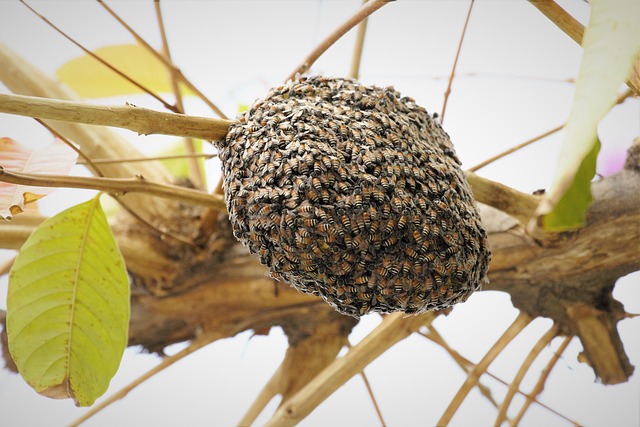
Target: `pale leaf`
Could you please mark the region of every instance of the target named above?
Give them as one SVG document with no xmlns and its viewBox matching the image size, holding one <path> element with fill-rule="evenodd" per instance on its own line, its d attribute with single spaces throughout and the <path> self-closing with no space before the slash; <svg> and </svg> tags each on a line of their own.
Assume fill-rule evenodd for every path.
<svg viewBox="0 0 640 427">
<path fill-rule="evenodd" d="M 33 150 L 22 145 L 10 138 L 0 138 L 0 166 L 9 171 L 39 174 L 68 174 L 76 162 L 78 154 L 59 140 L 55 140 L 51 145 L 41 149 Z M 27 186 L 0 182 L 0 217 L 9 221 L 12 216 L 24 211 L 26 205 L 38 200 L 54 191 L 56 188 Z"/>
<path fill-rule="evenodd" d="M 637 21 L 640 16 L 640 0 L 594 0 L 591 4 L 591 17 L 583 39 L 584 52 L 576 86 L 576 91 L 572 108 L 566 127 L 566 131 L 555 180 L 537 212 L 539 222 L 549 231 L 560 231 L 577 228 L 584 224 L 588 207 L 591 201 L 590 184 L 595 172 L 595 158 L 597 154 L 597 126 L 599 122 L 615 104 L 618 89 L 628 76 L 640 49 L 640 26 Z"/>
</svg>

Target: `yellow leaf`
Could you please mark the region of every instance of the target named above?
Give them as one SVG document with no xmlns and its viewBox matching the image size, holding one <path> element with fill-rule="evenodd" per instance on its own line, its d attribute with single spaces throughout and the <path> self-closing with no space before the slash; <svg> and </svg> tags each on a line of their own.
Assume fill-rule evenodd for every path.
<svg viewBox="0 0 640 427">
<path fill-rule="evenodd" d="M 145 92 L 89 55 L 83 55 L 64 64 L 56 73 L 59 79 L 69 86 L 82 97 L 93 98 L 107 97 Z M 169 71 L 161 61 L 145 47 L 138 45 L 113 45 L 100 48 L 94 51 L 95 54 L 139 84 L 154 92 L 172 92 Z M 182 91 L 186 94 L 191 94 L 191 92 Z"/>
</svg>

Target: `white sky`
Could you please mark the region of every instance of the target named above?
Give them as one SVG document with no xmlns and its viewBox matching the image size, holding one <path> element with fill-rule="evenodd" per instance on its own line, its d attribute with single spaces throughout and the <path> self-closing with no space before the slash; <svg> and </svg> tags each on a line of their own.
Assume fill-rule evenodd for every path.
<svg viewBox="0 0 640 427">
<path fill-rule="evenodd" d="M 576 77 L 582 50 L 525 1 L 476 1 L 444 122 L 466 168 L 566 121 L 574 92 L 570 79 Z M 240 103 L 247 104 L 286 77 L 315 44 L 353 12 L 360 1 L 169 1 L 162 4 L 173 58 L 186 75 L 231 117 Z M 278 365 L 286 348 L 286 339 L 277 328 L 268 336 L 250 338 L 250 332 L 213 344 L 146 383 L 86 424 L 90 426 L 133 425 L 234 426 Z M 468 6 L 468 1 L 400 1 L 380 9 L 370 20 L 360 76 L 364 84 L 393 85 L 432 112 L 440 111 L 447 79 Z M 442 349 L 414 335 L 380 357 L 366 371 L 387 423 L 395 426 L 434 425 L 465 377 Z M 626 384 L 605 387 L 594 382 L 593 372 L 575 359 L 582 348 L 575 339 L 553 372 L 541 400 L 571 418 L 588 425 L 640 426 L 640 380 L 637 374 Z M 480 292 L 435 324 L 453 348 L 476 363 L 517 315 L 505 293 Z M 0 2 L 0 40 L 49 74 L 81 52 L 46 26 L 18 2 Z M 69 401 L 51 401 L 34 393 L 19 377 L 0 370 L 0 426 L 65 425 L 83 413 Z M 126 32 L 95 2 L 53 1 L 31 3 L 43 14 L 89 48 L 133 42 Z M 481 170 L 480 174 L 527 192 L 547 187 L 552 180 L 562 132 Z M 301 426 L 366 426 L 379 424 L 360 377 L 355 377 L 302 422 Z M 605 157 L 622 152 L 640 132 L 640 103 L 635 99 L 613 110 L 598 129 Z M 489 371 L 509 381 L 530 349 L 552 322 L 537 318 L 492 365 Z M 107 3 L 153 45 L 160 46 L 152 2 L 112 2 Z M 50 143 L 51 137 L 30 119 L 0 115 L 0 134 L 35 147 Z M 348 34 L 314 65 L 313 72 L 341 76 L 348 72 L 354 35 Z M 496 410 L 474 389 L 451 425 L 487 425 L 495 420 Z M 158 359 L 129 348 L 107 396 L 155 364 Z M 640 278 L 637 273 L 619 281 L 614 294 L 630 312 L 640 312 Z M 632 364 L 640 365 L 640 317 L 619 322 L 619 329 Z M 42 206 L 51 212 L 88 198 L 87 192 L 60 189 Z M 534 404 L 522 425 L 567 426 L 566 422 Z M 560 342 L 557 338 L 535 363 L 521 386 L 526 392 L 534 385 L 538 373 Z M 147 153 L 174 139 L 167 137 L 141 137 L 122 132 Z M 147 97 L 129 96 L 97 102 L 134 104 L 158 109 L 162 107 Z M 365 317 L 350 339 L 354 344 L 379 323 L 378 315 Z M 578 0 L 560 2 L 584 23 L 588 18 L 588 4 Z M 186 112 L 198 115 L 211 115 L 202 103 L 190 99 Z M 499 402 L 507 388 L 483 377 Z M 213 160 L 207 166 L 212 183 L 219 172 L 219 165 Z M 274 401 L 256 424 L 263 424 L 276 406 Z M 6 292 L 6 280 L 0 282 L 0 296 Z"/>
</svg>

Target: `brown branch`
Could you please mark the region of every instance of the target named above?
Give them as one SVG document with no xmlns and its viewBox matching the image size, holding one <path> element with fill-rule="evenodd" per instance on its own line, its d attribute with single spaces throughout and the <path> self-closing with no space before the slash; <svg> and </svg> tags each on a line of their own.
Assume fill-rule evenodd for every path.
<svg viewBox="0 0 640 427">
<path fill-rule="evenodd" d="M 440 117 L 440 122 L 443 123 L 447 105 L 448 101 L 451 91 L 452 84 L 454 79 L 458 61 L 464 39 L 474 4 L 474 0 L 470 0 L 469 8 L 464 24 L 462 32 L 459 43 L 457 48 L 455 57 L 451 72 L 448 80 L 448 84 L 444 94 L 444 99 Z"/>
<path fill-rule="evenodd" d="M 526 194 L 505 185 L 481 177 L 471 172 L 466 172 L 466 177 L 477 201 L 481 202 L 500 210 L 510 215 L 516 219 L 522 224 L 527 224 L 538 205 L 540 197 Z"/>
<path fill-rule="evenodd" d="M 376 398 L 375 397 L 371 386 L 367 376 L 363 369 L 359 374 L 363 381 L 370 399 L 374 407 L 374 409 L 377 415 L 382 427 L 389 425 L 385 421 Z M 352 347 L 349 341 L 347 341 L 347 349 L 351 349 Z"/>
<path fill-rule="evenodd" d="M 80 417 L 71 423 L 68 427 L 74 427 L 79 426 L 102 410 L 119 400 L 123 398 L 134 389 L 146 381 L 182 359 L 220 338 L 217 334 L 213 334 L 200 337 L 190 343 L 188 347 L 171 356 L 165 358 L 157 365 L 146 372 L 124 387 L 119 390 L 108 398 L 93 406 Z"/>
<path fill-rule="evenodd" d="M 402 313 L 396 313 L 386 316 L 379 326 L 351 349 L 346 355 L 335 361 L 309 382 L 298 392 L 281 405 L 269 422 L 265 423 L 265 427 L 282 427 L 293 426 L 305 417 L 316 407 L 349 379 L 360 371 L 388 349 L 434 319 L 436 314 L 431 311 L 418 316 L 407 317 Z"/>
<path fill-rule="evenodd" d="M 117 127 L 127 129 L 144 135 L 157 134 L 192 137 L 210 141 L 217 141 L 224 138 L 231 122 L 226 120 L 167 113 L 129 105 L 125 106 L 101 106 L 84 103 L 18 95 L 0 94 L 0 112 L 44 119 L 59 120 L 68 122 Z"/>
<path fill-rule="evenodd" d="M 6 221 L 0 220 L 0 248 L 5 249 L 20 249 L 24 243 L 36 228 L 34 225 L 24 225 L 14 224 L 14 221 Z"/>
<path fill-rule="evenodd" d="M 454 397 L 437 423 L 438 426 L 444 426 L 448 425 L 454 415 L 470 391 L 477 383 L 481 375 L 485 372 L 488 367 L 502 351 L 532 320 L 527 314 L 521 312 L 509 327 L 489 350 L 482 359 L 469 374 L 467 378 Z"/>
<path fill-rule="evenodd" d="M 97 0 L 99 4 L 121 24 L 134 38 L 169 69 L 170 69 L 179 77 L 180 81 L 199 97 L 201 100 L 211 108 L 213 112 L 223 119 L 227 119 L 227 116 L 199 90 L 193 85 L 176 65 L 169 61 L 157 51 L 133 29 L 118 15 L 101 0 Z"/>
<path fill-rule="evenodd" d="M 165 101 L 159 96 L 152 91 L 122 72 L 105 60 L 88 49 L 68 35 L 29 5 L 23 0 L 19 1 L 28 8 L 32 12 L 41 19 L 53 29 L 75 45 L 88 55 L 95 59 L 99 62 L 124 79 L 159 101 L 163 106 L 171 111 L 176 111 L 175 107 Z"/>
<path fill-rule="evenodd" d="M 206 160 L 211 159 L 217 157 L 217 154 L 195 153 L 197 154 L 168 155 L 162 156 L 156 156 L 133 158 L 111 159 L 93 159 L 92 162 L 97 165 L 102 164 L 134 163 L 139 162 L 144 162 L 162 160 L 177 160 L 187 158 L 201 158 Z M 80 164 L 86 164 L 86 161 L 80 160 L 75 163 Z"/>
<path fill-rule="evenodd" d="M 210 207 L 220 210 L 226 209 L 223 198 L 217 195 L 212 195 L 201 191 L 183 187 L 146 181 L 143 177 L 130 179 L 124 178 L 112 178 L 78 177 L 61 175 L 31 174 L 8 171 L 0 166 L 0 181 L 30 186 L 53 187 L 61 187 L 85 189 L 90 189 L 123 195 L 130 192 L 140 192 L 168 199 Z"/>
<path fill-rule="evenodd" d="M 335 30 L 314 48 L 310 54 L 305 58 L 301 64 L 297 66 L 285 80 L 286 81 L 294 79 L 299 74 L 304 74 L 323 53 L 327 50 L 346 33 L 361 22 L 370 15 L 393 0 L 370 0 L 362 5 L 360 9 L 351 17 Z"/>
<path fill-rule="evenodd" d="M 170 64 L 172 61 L 164 23 L 160 6 L 159 0 L 154 0 L 154 6 L 162 41 L 162 54 Z M 206 184 L 201 168 L 197 160 L 192 157 L 187 157 L 187 165 L 189 172 L 189 176 L 195 187 L 204 189 Z M 179 77 L 174 67 L 170 67 L 169 72 L 172 89 L 176 102 L 176 112 L 184 115 L 185 111 L 182 96 L 179 84 Z M 193 138 L 187 137 L 183 140 L 187 154 L 196 154 L 195 144 Z"/>
<path fill-rule="evenodd" d="M 360 66 L 362 55 L 367 26 L 368 18 L 364 18 L 358 25 L 352 58 L 349 74 L 350 78 L 359 79 L 359 74 Z M 369 0 L 363 0 L 363 4 L 367 2 Z"/>
<path fill-rule="evenodd" d="M 532 364 L 542 351 L 558 333 L 558 329 L 557 325 L 553 325 L 537 342 L 524 360 L 510 386 L 499 408 L 494 426 L 500 426 L 507 418 L 507 411 L 511 404 L 512 400 L 519 388 L 522 381 Z"/>
<path fill-rule="evenodd" d="M 444 348 L 447 353 L 453 358 L 456 363 L 468 373 L 477 365 L 475 364 L 450 347 L 433 326 L 428 326 L 429 331 L 427 334 L 423 333 L 419 334 Z M 537 399 L 537 395 L 533 396 L 518 389 L 517 393 L 525 397 L 529 403 L 535 403 L 554 414 L 576 425 L 577 423 L 554 409 L 545 404 Z M 498 406 L 487 387 L 486 388 L 479 380 L 477 385 L 480 389 L 481 393 L 497 408 Z M 507 387 L 510 387 L 509 383 L 487 370 L 486 369 L 485 374 Z M 513 424 L 517 425 L 518 423 Z"/>
<path fill-rule="evenodd" d="M 574 337 L 568 336 L 563 341 L 557 350 L 547 364 L 542 370 L 536 384 L 530 393 L 526 396 L 526 400 L 516 416 L 510 423 L 510 427 L 515 427 L 519 425 L 522 418 L 532 403 L 537 400 L 537 396 L 542 392 L 546 383 L 547 379 L 560 357 L 566 349 L 573 338 Z M 580 424 L 572 420 L 568 420 L 576 426 Z"/>
<path fill-rule="evenodd" d="M 468 169 L 471 172 L 475 172 L 491 163 L 517 151 L 553 134 L 563 129 L 566 123 L 563 124 L 525 141 L 498 154 Z M 621 104 L 633 95 L 633 91 L 629 89 L 619 95 L 616 101 L 616 105 Z"/>
<path fill-rule="evenodd" d="M 578 44 L 581 45 L 585 29 L 583 25 L 574 18 L 553 0 L 529 0 L 529 2 L 541 12 L 560 29 Z M 635 63 L 633 67 L 626 83 L 635 93 L 636 95 L 640 96 L 640 57 Z"/>
</svg>

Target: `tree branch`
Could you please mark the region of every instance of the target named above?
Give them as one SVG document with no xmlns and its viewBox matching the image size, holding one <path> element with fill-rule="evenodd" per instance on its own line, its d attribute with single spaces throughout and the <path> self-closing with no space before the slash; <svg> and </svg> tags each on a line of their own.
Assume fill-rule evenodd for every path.
<svg viewBox="0 0 640 427">
<path fill-rule="evenodd" d="M 226 120 L 200 117 L 160 112 L 130 105 L 124 106 L 98 106 L 84 103 L 17 95 L 0 94 L 0 112 L 44 119 L 60 120 L 70 122 L 117 127 L 127 129 L 144 135 L 153 134 L 159 134 L 192 137 L 210 141 L 218 141 L 226 135 L 228 127 L 233 122 Z"/>
<path fill-rule="evenodd" d="M 293 80 L 297 74 L 302 74 L 309 70 L 309 69 L 318 58 L 346 33 L 374 12 L 394 0 L 370 0 L 363 4 L 359 10 L 351 17 L 341 25 L 321 42 L 292 72 L 284 81 Z"/>
<path fill-rule="evenodd" d="M 510 215 L 519 221 L 521 224 L 526 225 L 532 217 L 538 205 L 540 198 L 537 196 L 526 194 L 497 182 L 481 177 L 472 172 L 465 172 L 466 178 L 470 186 L 477 201 L 489 205 Z"/>
<path fill-rule="evenodd" d="M 61 187 L 89 189 L 124 195 L 130 192 L 140 192 L 177 201 L 201 205 L 221 210 L 226 210 L 223 198 L 218 195 L 212 195 L 201 191 L 183 187 L 146 181 L 142 176 L 133 179 L 121 178 L 78 177 L 62 175 L 31 174 L 8 171 L 0 166 L 0 181 L 30 186 L 53 187 Z"/>
<path fill-rule="evenodd" d="M 578 21 L 574 18 L 553 0 L 529 0 L 529 2 L 541 12 L 560 29 L 564 32 L 577 43 L 581 45 L 585 27 Z M 635 63 L 633 67 L 626 83 L 635 93 L 636 95 L 640 96 L 640 57 Z"/>
</svg>

